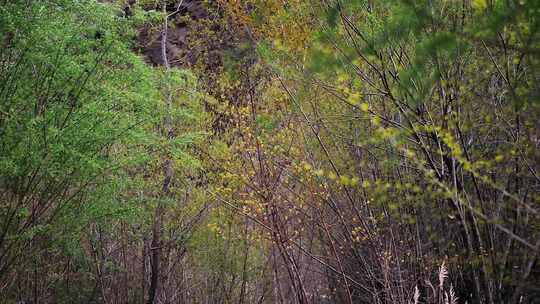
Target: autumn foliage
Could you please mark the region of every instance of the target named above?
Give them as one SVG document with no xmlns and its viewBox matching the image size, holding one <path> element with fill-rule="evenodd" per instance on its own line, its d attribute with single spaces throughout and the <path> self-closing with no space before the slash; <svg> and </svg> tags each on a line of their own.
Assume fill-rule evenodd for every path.
<svg viewBox="0 0 540 304">
<path fill-rule="evenodd" d="M 540 297 L 540 176 L 540 74 L 540 5 L 537 1 L 275 0 L 189 0 L 89 1 L 51 0 L 36 2 L 0 1 L 0 234 L 0 303 L 290 303 L 536 303 Z"/>
</svg>

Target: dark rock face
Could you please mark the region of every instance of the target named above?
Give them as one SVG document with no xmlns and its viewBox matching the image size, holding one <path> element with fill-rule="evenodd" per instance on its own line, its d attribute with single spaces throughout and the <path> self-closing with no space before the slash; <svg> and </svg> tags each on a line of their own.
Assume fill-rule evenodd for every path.
<svg viewBox="0 0 540 304">
<path fill-rule="evenodd" d="M 255 49 L 255 43 L 252 38 L 247 27 L 239 27 L 231 21 L 217 4 L 217 1 L 192 0 L 177 0 L 178 3 L 171 2 L 166 8 L 169 14 L 166 51 L 171 66 L 182 67 L 192 67 L 197 64 L 200 69 L 204 70 L 205 75 L 219 74 L 225 63 L 225 57 L 238 61 L 243 61 L 250 58 L 249 52 L 253 53 Z M 137 40 L 139 51 L 150 65 L 158 66 L 163 64 L 161 42 L 161 26 L 157 24 L 152 27 L 148 26 L 140 29 Z M 159 10 L 159 7 L 143 7 L 149 9 Z M 244 64 L 251 65 L 252 62 L 244 62 Z"/>
<path fill-rule="evenodd" d="M 186 66 L 194 63 L 194 58 L 193 54 L 196 50 L 188 45 L 188 36 L 194 29 L 191 21 L 203 20 L 209 18 L 208 10 L 200 0 L 183 0 L 180 6 L 174 3 L 167 6 L 167 10 L 171 15 L 169 22 L 167 37 L 167 44 L 166 48 L 168 57 L 172 66 Z M 161 29 L 156 29 L 144 28 L 139 31 L 138 44 L 141 52 L 149 64 L 156 66 L 163 65 L 161 45 Z"/>
<path fill-rule="evenodd" d="M 206 92 L 216 100 L 219 106 L 213 103 L 205 103 L 206 110 L 214 115 L 213 129 L 217 134 L 226 131 L 234 122 L 232 116 L 224 111 L 223 107 L 247 105 L 256 93 L 256 86 L 263 84 L 261 72 L 253 72 L 252 68 L 256 63 L 255 47 L 256 43 L 251 35 L 248 27 L 234 23 L 223 9 L 217 5 L 217 1 L 191 0 L 184 0 L 179 8 L 177 4 L 168 5 L 167 10 L 171 15 L 168 22 L 166 51 L 170 66 L 192 69 L 197 75 Z M 140 29 L 138 39 L 139 51 L 144 57 L 148 64 L 155 66 L 163 65 L 161 42 L 161 26 L 157 23 L 153 28 L 147 27 Z M 226 87 L 221 84 L 222 76 L 232 80 Z M 161 9 L 156 7 L 145 7 L 145 9 Z"/>
</svg>

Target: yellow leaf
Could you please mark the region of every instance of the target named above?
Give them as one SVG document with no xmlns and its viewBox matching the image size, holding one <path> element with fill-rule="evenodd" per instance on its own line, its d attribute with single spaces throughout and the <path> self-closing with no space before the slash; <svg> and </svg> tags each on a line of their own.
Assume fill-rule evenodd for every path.
<svg viewBox="0 0 540 304">
<path fill-rule="evenodd" d="M 339 180 L 340 184 L 344 185 L 345 186 L 351 185 L 350 184 L 350 179 L 346 176 L 341 175 Z"/>
<path fill-rule="evenodd" d="M 329 172 L 328 174 L 328 178 L 332 180 L 335 180 L 337 177 L 335 173 L 333 172 Z"/>
<path fill-rule="evenodd" d="M 482 10 L 487 8 L 487 0 L 473 0 L 472 5 L 475 10 Z"/>
<path fill-rule="evenodd" d="M 369 110 L 369 106 L 368 103 L 361 103 L 359 106 L 360 110 L 365 111 L 363 112 L 367 112 Z"/>
<path fill-rule="evenodd" d="M 359 103 L 361 99 L 361 95 L 357 93 L 353 93 L 355 94 L 350 94 L 347 100 L 351 105 L 355 105 Z"/>
<path fill-rule="evenodd" d="M 317 170 L 314 172 L 316 176 L 323 176 L 324 174 L 324 170 L 320 169 L 318 170 Z"/>
</svg>

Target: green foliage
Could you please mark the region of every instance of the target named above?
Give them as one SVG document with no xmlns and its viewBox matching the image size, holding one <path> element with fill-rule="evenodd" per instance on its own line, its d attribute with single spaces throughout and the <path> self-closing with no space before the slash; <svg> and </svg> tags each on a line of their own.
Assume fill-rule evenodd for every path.
<svg viewBox="0 0 540 304">
<path fill-rule="evenodd" d="M 28 262 L 20 259 L 18 252 L 48 235 L 55 236 L 41 246 L 61 249 L 66 256 L 81 255 L 79 244 L 82 230 L 91 222 L 124 217 L 131 212 L 130 207 L 120 204 L 117 198 L 125 186 L 128 176 L 121 174 L 120 169 L 139 163 L 143 154 L 132 153 L 127 157 L 120 157 L 124 148 L 134 151 L 149 138 L 148 128 L 156 123 L 157 113 L 153 104 L 160 97 L 155 85 L 155 74 L 130 49 L 133 31 L 129 22 L 118 18 L 118 13 L 109 6 L 91 1 L 43 1 L 37 2 L 12 1 L 0 7 L 0 36 L 3 46 L 0 52 L 1 69 L 0 100 L 0 187 L 2 191 L 0 203 L 0 217 L 3 223 L 0 250 L 2 257 L 0 277 Z"/>
<path fill-rule="evenodd" d="M 129 19 L 122 12 L 126 2 L 85 0 L 0 1 L 0 224 L 0 292 L 9 301 L 28 302 L 40 293 L 58 303 L 144 301 L 151 275 L 158 273 L 157 302 L 171 301 L 221 303 L 286 302 L 297 296 L 297 302 L 375 303 L 451 303 L 455 287 L 461 302 L 516 303 L 535 299 L 538 273 L 532 270 L 538 249 L 538 133 L 539 127 L 540 3 L 536 1 L 332 0 L 328 1 L 232 0 L 189 2 L 145 0 L 131 6 Z M 165 49 L 172 67 L 149 67 L 134 50 L 139 49 L 151 59 L 160 51 L 165 17 L 170 30 Z M 439 290 L 430 285 L 432 268 L 439 269 Z M 207 9 L 208 18 L 199 16 L 198 9 Z"/>
</svg>

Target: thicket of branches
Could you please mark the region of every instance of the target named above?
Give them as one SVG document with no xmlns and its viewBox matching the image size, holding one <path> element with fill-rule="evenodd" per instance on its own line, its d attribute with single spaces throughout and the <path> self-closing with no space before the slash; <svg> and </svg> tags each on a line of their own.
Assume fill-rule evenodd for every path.
<svg viewBox="0 0 540 304">
<path fill-rule="evenodd" d="M 290 0 L 148 1 L 17 1 L 0 2 L 0 303 L 536 303 L 540 297 L 539 253 L 540 249 L 540 89 L 540 3 L 533 1 Z"/>
</svg>

